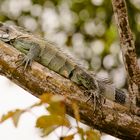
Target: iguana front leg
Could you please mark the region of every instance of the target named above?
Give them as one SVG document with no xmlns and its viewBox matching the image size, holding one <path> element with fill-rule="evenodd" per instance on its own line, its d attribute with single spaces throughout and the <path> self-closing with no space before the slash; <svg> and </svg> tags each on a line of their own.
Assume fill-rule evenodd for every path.
<svg viewBox="0 0 140 140">
<path fill-rule="evenodd" d="M 78 77 L 82 84 L 86 87 L 87 87 L 88 91 L 87 89 L 86 94 L 88 93 L 89 96 L 87 100 L 85 101 L 87 102 L 92 99 L 94 102 L 94 110 L 93 108 L 94 112 L 97 108 L 97 106 L 96 108 L 97 104 L 100 110 L 103 104 L 104 102 L 105 104 L 105 100 L 104 96 L 103 96 L 99 86 L 99 84 L 95 76 L 89 72 L 90 73 L 82 72 Z"/>
<path fill-rule="evenodd" d="M 33 60 L 37 60 L 39 57 L 41 50 L 40 46 L 39 45 L 39 44 L 32 42 L 26 39 L 27 40 L 21 39 L 16 39 L 13 43 L 12 45 L 19 50 L 25 54 L 25 55 L 22 56 L 18 62 L 18 66 L 24 65 L 24 70 L 26 69 L 28 65 L 31 65 L 32 61 Z"/>
</svg>

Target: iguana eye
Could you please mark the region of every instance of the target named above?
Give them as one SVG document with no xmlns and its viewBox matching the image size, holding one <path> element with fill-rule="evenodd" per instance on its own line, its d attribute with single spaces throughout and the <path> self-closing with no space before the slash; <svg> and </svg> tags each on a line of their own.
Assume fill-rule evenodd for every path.
<svg viewBox="0 0 140 140">
<path fill-rule="evenodd" d="M 0 29 L 1 31 L 7 33 L 5 34 L 9 34 L 10 30 L 9 28 L 5 26 L 0 22 Z"/>
<path fill-rule="evenodd" d="M 7 34 L 9 33 L 9 29 L 7 27 L 5 30 Z"/>
<path fill-rule="evenodd" d="M 0 40 L 5 41 L 3 42 L 8 42 L 10 39 L 9 31 L 10 31 L 8 27 L 4 26 L 1 22 L 0 25 Z"/>
</svg>

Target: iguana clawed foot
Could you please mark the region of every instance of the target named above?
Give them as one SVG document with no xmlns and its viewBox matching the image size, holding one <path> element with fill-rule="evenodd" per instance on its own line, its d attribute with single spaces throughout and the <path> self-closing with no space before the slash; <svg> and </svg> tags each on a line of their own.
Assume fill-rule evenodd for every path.
<svg viewBox="0 0 140 140">
<path fill-rule="evenodd" d="M 17 64 L 17 68 L 23 65 L 24 65 L 24 72 L 29 65 L 30 67 L 32 63 L 32 59 L 30 59 L 27 55 L 21 54 L 17 57 L 19 57 L 19 61 L 18 59 L 16 63 Z"/>
<path fill-rule="evenodd" d="M 104 104 L 105 100 L 102 96 L 103 95 L 99 95 L 99 93 L 95 92 L 92 90 L 88 90 L 87 89 L 86 94 L 88 93 L 89 95 L 88 99 L 85 101 L 88 102 L 89 100 L 93 100 L 94 104 L 94 110 L 95 112 L 97 105 L 99 107 L 103 106 L 101 105 Z"/>
</svg>

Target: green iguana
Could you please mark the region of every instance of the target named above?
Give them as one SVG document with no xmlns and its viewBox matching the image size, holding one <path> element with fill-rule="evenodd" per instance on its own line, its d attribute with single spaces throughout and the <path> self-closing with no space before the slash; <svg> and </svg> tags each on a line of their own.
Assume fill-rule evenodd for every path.
<svg viewBox="0 0 140 140">
<path fill-rule="evenodd" d="M 52 70 L 64 77 L 69 79 L 75 83 L 84 86 L 88 91 L 92 92 L 91 93 L 90 99 L 93 95 L 94 97 L 100 94 L 111 100 L 124 105 L 129 106 L 130 104 L 130 100 L 127 94 L 124 92 L 116 88 L 111 84 L 108 83 L 103 80 L 98 79 L 97 77 L 86 70 L 81 66 L 76 63 L 76 61 L 72 59 L 64 53 L 57 47 L 48 41 L 39 37 L 36 36 L 20 27 L 11 25 L 7 25 L 3 23 L 0 23 L 0 40 L 10 44 L 21 52 L 25 54 L 23 59 L 22 62 L 25 66 L 24 65 L 25 70 L 27 66 L 31 64 L 32 60 L 34 60 L 38 62 L 51 70 Z"/>
</svg>

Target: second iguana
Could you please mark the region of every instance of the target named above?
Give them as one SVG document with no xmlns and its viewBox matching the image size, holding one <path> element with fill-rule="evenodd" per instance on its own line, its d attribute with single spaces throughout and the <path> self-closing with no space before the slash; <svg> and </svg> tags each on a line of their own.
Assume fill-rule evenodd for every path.
<svg viewBox="0 0 140 140">
<path fill-rule="evenodd" d="M 3 23 L 0 23 L 0 40 L 10 44 L 21 52 L 25 54 L 24 58 L 22 62 L 25 66 L 24 65 L 25 70 L 26 68 L 30 63 L 31 65 L 32 60 L 35 60 L 46 67 L 52 70 L 66 78 L 70 79 L 70 80 L 79 85 L 80 85 L 84 86 L 87 90 L 91 92 L 91 95 L 95 96 L 96 95 L 102 95 L 111 100 L 125 105 L 129 105 L 130 103 L 129 97 L 122 91 L 117 89 L 113 85 L 106 82 L 102 80 L 100 80 L 95 76 L 86 70 L 81 66 L 74 60 L 63 52 L 62 50 L 52 43 L 46 40 L 34 35 L 31 33 L 20 27 L 11 25 L 7 25 Z"/>
</svg>

